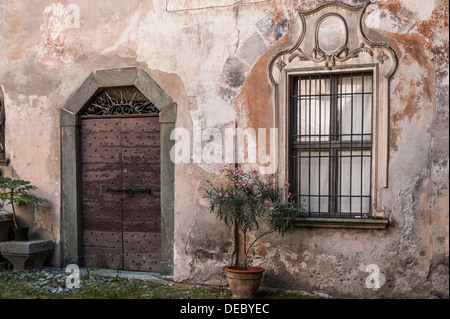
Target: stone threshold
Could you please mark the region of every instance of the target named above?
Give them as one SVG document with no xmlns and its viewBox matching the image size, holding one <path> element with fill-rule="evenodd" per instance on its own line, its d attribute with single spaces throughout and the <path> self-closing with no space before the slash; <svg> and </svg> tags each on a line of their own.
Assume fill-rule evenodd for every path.
<svg viewBox="0 0 450 319">
<path fill-rule="evenodd" d="M 164 275 L 160 273 L 150 272 L 131 271 L 123 270 L 104 269 L 100 269 L 94 268 L 95 269 L 80 268 L 80 274 L 87 275 L 88 273 L 94 275 L 105 277 L 115 277 L 117 276 L 121 278 L 130 279 L 136 279 L 146 281 L 151 281 L 155 283 L 162 284 L 168 284 L 172 283 L 172 276 L 168 275 Z"/>
</svg>

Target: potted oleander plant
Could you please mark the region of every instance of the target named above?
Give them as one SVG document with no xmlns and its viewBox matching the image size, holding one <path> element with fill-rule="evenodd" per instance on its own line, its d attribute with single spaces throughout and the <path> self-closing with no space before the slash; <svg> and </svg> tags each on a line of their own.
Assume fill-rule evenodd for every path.
<svg viewBox="0 0 450 319">
<path fill-rule="evenodd" d="M 228 282 L 234 298 L 254 298 L 259 288 L 265 269 L 261 267 L 251 266 L 256 257 L 255 245 L 261 238 L 272 233 L 277 232 L 282 236 L 293 227 L 295 219 L 304 216 L 305 210 L 303 203 L 296 203 L 289 192 L 289 184 L 285 183 L 283 187 L 277 186 L 275 175 L 263 176 L 256 170 L 245 172 L 236 167 L 229 169 L 222 167 L 218 172 L 223 175 L 225 181 L 220 182 L 216 185 L 208 181 L 209 186 L 205 188 L 204 198 L 208 201 L 210 211 L 215 213 L 218 218 L 224 221 L 228 227 L 237 227 L 241 234 L 242 243 L 240 243 L 243 248 L 242 259 L 237 258 L 236 265 L 225 267 Z M 264 232 L 259 229 L 263 222 L 266 226 Z M 250 240 L 250 233 L 254 231 L 254 237 Z"/>
<path fill-rule="evenodd" d="M 28 235 L 29 227 L 19 227 L 16 218 L 16 205 L 25 205 L 30 207 L 33 212 L 48 212 L 50 209 L 49 204 L 51 203 L 46 199 L 33 194 L 30 192 L 37 190 L 37 187 L 30 184 L 30 182 L 18 179 L 12 179 L 8 177 L 0 177 L 0 197 L 6 204 L 11 206 L 13 223 L 14 240 L 19 241 L 24 241 L 28 240 Z"/>
</svg>

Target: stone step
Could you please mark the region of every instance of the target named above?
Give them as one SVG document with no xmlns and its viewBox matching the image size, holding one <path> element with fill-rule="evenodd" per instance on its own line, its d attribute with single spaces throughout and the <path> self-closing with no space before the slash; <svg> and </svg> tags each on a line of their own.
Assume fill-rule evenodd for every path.
<svg viewBox="0 0 450 319">
<path fill-rule="evenodd" d="M 50 240 L 31 240 L 27 241 L 8 241 L 0 243 L 0 253 L 12 264 L 14 271 L 27 270 L 37 270 L 42 269 L 45 261 L 52 253 L 54 248 L 54 243 Z"/>
</svg>

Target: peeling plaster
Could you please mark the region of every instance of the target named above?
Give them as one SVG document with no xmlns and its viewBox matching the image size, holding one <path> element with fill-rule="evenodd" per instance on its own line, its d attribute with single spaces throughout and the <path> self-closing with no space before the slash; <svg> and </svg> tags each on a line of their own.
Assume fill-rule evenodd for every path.
<svg viewBox="0 0 450 319">
<path fill-rule="evenodd" d="M 121 45 L 125 44 L 129 41 L 134 41 L 136 37 L 134 31 L 139 21 L 138 22 L 139 16 L 139 12 L 135 12 L 131 19 L 130 24 L 124 29 L 119 38 L 114 44 L 115 45 L 106 48 L 100 53 L 102 54 L 106 54 L 115 50 Z"/>
<path fill-rule="evenodd" d="M 65 65 L 73 63 L 74 59 L 73 53 L 69 50 L 66 49 L 64 31 L 73 27 L 73 25 L 68 11 L 65 6 L 60 3 L 54 3 L 51 5 L 46 7 L 43 12 L 46 16 L 44 22 L 40 28 L 42 33 L 39 46 L 39 54 L 41 62 L 58 65 Z"/>
<path fill-rule="evenodd" d="M 219 7 L 205 7 L 205 2 L 195 2 L 203 8 L 170 11 L 164 1 L 141 1 L 97 3 L 81 0 L 76 2 L 80 10 L 80 28 L 73 24 L 66 1 L 30 5 L 27 9 L 21 1 L 10 1 L 7 6 L 0 6 L 0 16 L 6 19 L 0 27 L 0 54 L 6 58 L 1 61 L 0 82 L 4 92 L 7 117 L 6 151 L 12 163 L 3 169 L 6 175 L 28 179 L 39 187 L 40 194 L 51 199 L 54 205 L 51 215 L 31 217 L 24 210 L 20 214 L 34 226 L 35 235 L 60 241 L 59 109 L 93 70 L 118 67 L 137 66 L 144 68 L 177 103 L 177 125 L 190 131 L 214 127 L 220 130 L 236 124 L 242 128 L 268 128 L 274 125 L 274 91 L 267 74 L 268 63 L 272 55 L 296 39 L 297 9 L 312 9 L 326 1 L 275 0 L 250 3 L 242 1 Z M 390 212 L 391 225 L 386 231 L 343 229 L 296 229 L 287 237 L 270 236 L 258 245 L 258 252 L 263 258 L 256 263 L 266 268 L 263 286 L 306 290 L 338 297 L 379 298 L 388 297 L 448 298 L 449 187 L 448 182 L 448 66 L 448 0 L 382 0 L 370 3 L 364 17 L 366 27 L 377 41 L 386 41 L 397 52 L 399 64 L 390 84 L 390 138 L 389 185 L 383 192 L 383 208 Z M 175 208 L 174 281 L 227 285 L 221 269 L 234 260 L 234 234 L 209 212 L 198 188 L 208 179 L 215 180 L 218 164 L 190 163 L 175 166 Z M 380 268 L 382 278 L 380 290 L 366 288 L 367 267 L 374 263 Z M 366 2 L 346 0 L 351 5 Z M 55 255 L 53 260 L 57 265 L 59 256 Z"/>
</svg>

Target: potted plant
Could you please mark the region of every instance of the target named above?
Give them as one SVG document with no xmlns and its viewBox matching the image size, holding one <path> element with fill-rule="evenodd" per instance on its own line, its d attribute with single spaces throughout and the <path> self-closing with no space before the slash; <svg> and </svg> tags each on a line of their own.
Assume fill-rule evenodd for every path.
<svg viewBox="0 0 450 319">
<path fill-rule="evenodd" d="M 264 236 L 276 232 L 283 236 L 288 230 L 292 228 L 294 219 L 302 216 L 305 211 L 303 204 L 295 203 L 291 195 L 288 191 L 290 184 L 284 183 L 284 189 L 276 186 L 275 175 L 264 177 L 256 170 L 249 172 L 244 172 L 237 167 L 228 170 L 223 167 L 218 172 L 225 176 L 225 181 L 218 185 L 214 185 L 208 181 L 210 187 L 205 190 L 204 198 L 208 199 L 210 211 L 215 212 L 217 217 L 225 222 L 228 227 L 236 227 L 242 233 L 243 259 L 237 261 L 237 265 L 225 267 L 228 282 L 234 298 L 253 298 L 257 293 L 265 268 L 252 266 L 255 255 L 254 245 Z M 250 232 L 258 230 L 263 220 L 270 227 L 261 233 L 255 235 L 254 239 L 250 241 L 249 236 Z"/>
<path fill-rule="evenodd" d="M 15 205 L 29 205 L 34 212 L 48 212 L 50 209 L 48 200 L 31 194 L 30 192 L 36 190 L 37 186 L 30 185 L 30 182 L 18 179 L 12 179 L 8 177 L 1 177 L 0 180 L 0 198 L 7 204 L 11 205 L 12 212 L 14 239 L 17 241 L 24 241 L 28 240 L 28 233 L 29 227 L 19 227 L 16 220 L 16 209 Z"/>
</svg>

